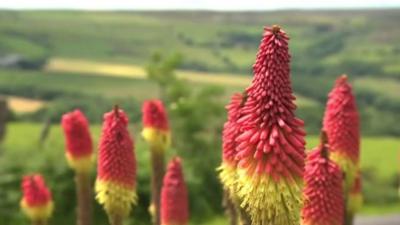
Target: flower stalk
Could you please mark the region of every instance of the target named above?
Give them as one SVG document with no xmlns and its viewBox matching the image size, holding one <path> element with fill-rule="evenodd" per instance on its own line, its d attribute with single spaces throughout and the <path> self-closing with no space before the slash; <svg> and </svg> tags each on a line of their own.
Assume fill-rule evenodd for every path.
<svg viewBox="0 0 400 225">
<path fill-rule="evenodd" d="M 121 225 L 124 219 L 128 216 L 132 209 L 132 205 L 137 204 L 136 185 L 136 160 L 134 148 L 134 143 L 127 128 L 128 124 L 128 116 L 116 105 L 111 112 L 105 114 L 99 146 L 98 165 L 97 169 L 98 173 L 95 186 L 96 196 L 96 200 L 102 205 L 108 216 L 111 225 Z"/>
<path fill-rule="evenodd" d="M 93 145 L 91 135 L 90 137 L 89 125 L 88 121 L 83 113 L 78 110 L 74 111 L 63 115 L 61 123 L 64 132 L 66 144 L 66 157 L 70 166 L 75 172 L 75 181 L 77 197 L 77 225 L 92 225 L 92 184 L 90 174 L 93 164 Z"/>
<path fill-rule="evenodd" d="M 345 203 L 345 217 L 344 221 L 346 225 L 350 225 L 353 224 L 354 211 L 353 213 L 351 209 L 352 207 L 351 193 L 357 179 L 357 171 L 359 171 L 360 145 L 360 120 L 355 98 L 352 92 L 352 88 L 348 81 L 347 75 L 342 75 L 337 79 L 333 88 L 329 94 L 323 121 L 323 128 L 327 133 L 331 150 L 331 159 L 336 163 L 337 163 L 345 175 L 344 189 Z"/>
<path fill-rule="evenodd" d="M 160 214 L 161 189 L 165 172 L 165 151 L 169 148 L 171 140 L 168 117 L 163 103 L 159 100 L 150 100 L 145 102 L 144 103 L 142 108 L 143 120 L 143 127 L 142 136 L 149 145 L 150 151 L 151 175 L 151 201 L 149 211 L 152 216 L 153 224 L 156 225 L 160 225 L 161 221 Z"/>
<path fill-rule="evenodd" d="M 251 84 L 246 90 L 246 100 L 240 110 L 240 115 L 236 122 L 239 135 L 234 139 L 236 143 L 235 153 L 237 182 L 236 181 L 237 194 L 241 207 L 245 209 L 251 220 L 252 225 L 297 225 L 300 219 L 300 210 L 302 203 L 301 193 L 302 189 L 305 157 L 304 123 L 294 115 L 296 107 L 290 79 L 290 56 L 288 46 L 289 37 L 279 26 L 265 27 L 263 36 L 253 69 L 254 76 Z"/>
<path fill-rule="evenodd" d="M 329 147 L 326 133 L 323 131 L 321 134 L 321 144 L 308 154 L 304 177 L 305 183 L 305 187 L 303 191 L 303 195 L 305 202 L 301 212 L 302 216 L 301 225 L 343 225 L 345 205 L 344 206 L 343 187 L 343 175 L 338 165 L 331 160 L 329 154 Z"/>
<path fill-rule="evenodd" d="M 25 214 L 31 221 L 31 225 L 47 225 L 48 220 L 51 216 L 53 212 L 54 206 L 51 193 L 46 184 L 43 178 L 40 174 L 34 174 L 32 175 L 24 176 L 22 182 L 21 186 L 23 194 L 20 204 L 22 210 Z"/>
</svg>

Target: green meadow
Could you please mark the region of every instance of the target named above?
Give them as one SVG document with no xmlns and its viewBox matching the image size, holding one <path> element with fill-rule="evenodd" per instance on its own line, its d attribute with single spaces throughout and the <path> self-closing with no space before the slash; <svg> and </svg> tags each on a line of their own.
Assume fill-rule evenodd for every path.
<svg viewBox="0 0 400 225">
<path fill-rule="evenodd" d="M 4 187 L 0 191 L 0 196 L 5 200 L 0 203 L 1 208 L 6 207 L 7 214 L 2 217 L 18 223 L 25 220 L 19 213 L 19 205 L 14 203 L 19 202 L 20 196 L 18 185 L 22 174 L 37 172 L 44 173 L 54 194 L 55 201 L 58 202 L 55 217 L 68 218 L 58 223 L 67 225 L 70 218 L 66 215 L 60 216 L 67 211 L 72 213 L 68 216 L 72 217 L 74 199 L 68 200 L 67 193 L 74 193 L 70 188 L 73 181 L 73 174 L 68 167 L 64 155 L 64 141 L 61 128 L 57 125 L 52 126 L 48 138 L 42 146 L 39 141 L 42 128 L 42 124 L 36 123 L 23 123 L 19 122 L 9 124 L 7 137 L 1 148 L 0 166 L 3 171 L 0 178 L 0 184 Z M 362 137 L 361 169 L 365 171 L 364 180 L 364 197 L 373 201 L 365 204 L 361 212 L 363 214 L 373 215 L 400 212 L 400 202 L 389 198 L 397 195 L 396 188 L 381 187 L 376 189 L 377 183 L 384 184 L 393 180 L 398 170 L 398 160 L 400 145 L 400 139 L 388 137 Z M 148 197 L 145 190 L 149 187 L 149 156 L 147 147 L 140 136 L 140 125 L 131 123 L 130 128 L 135 140 L 135 148 L 138 164 L 138 186 L 142 204 L 146 204 Z M 190 164 L 184 164 L 184 172 L 188 182 L 191 199 L 190 205 L 194 210 L 201 201 L 201 196 L 205 185 L 197 183 Z M 193 224 L 225 224 L 226 220 L 217 213 L 206 213 L 209 217 L 206 221 L 202 220 L 202 216 L 197 213 L 193 212 Z M 99 124 L 91 126 L 92 137 L 97 144 L 101 129 Z M 318 143 L 318 137 L 312 135 L 307 137 L 307 147 L 311 148 Z M 146 208 L 140 208 L 135 211 L 133 218 L 145 215 Z M 176 149 L 169 149 L 168 158 L 177 153 Z M 96 213 L 102 214 L 101 209 L 96 207 Z M 208 167 L 212 166 L 216 168 L 218 164 L 212 165 L 204 164 Z M 219 149 L 212 154 L 220 155 Z M 367 171 L 374 171 L 371 176 Z M 379 202 L 374 198 L 383 200 Z"/>
</svg>

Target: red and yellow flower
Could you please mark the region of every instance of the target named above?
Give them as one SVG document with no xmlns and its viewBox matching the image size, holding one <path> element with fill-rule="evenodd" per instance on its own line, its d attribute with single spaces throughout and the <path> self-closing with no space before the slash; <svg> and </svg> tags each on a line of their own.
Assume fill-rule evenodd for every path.
<svg viewBox="0 0 400 225">
<path fill-rule="evenodd" d="M 331 150 L 331 159 L 338 164 L 345 174 L 345 193 L 348 193 L 353 185 L 359 165 L 360 149 L 360 139 L 359 116 L 356 104 L 355 98 L 352 93 L 352 86 L 348 83 L 346 75 L 342 75 L 337 79 L 334 87 L 329 94 L 323 121 L 323 128 L 327 133 Z"/>
<path fill-rule="evenodd" d="M 167 113 L 163 104 L 160 100 L 152 100 L 144 102 L 142 109 L 143 119 L 143 126 L 142 135 L 145 140 L 155 149 L 160 151 L 164 151 L 170 146 L 171 142 L 171 137 L 169 124 L 168 117 Z"/>
<path fill-rule="evenodd" d="M 35 175 L 24 176 L 23 178 L 21 187 L 22 187 L 23 196 L 20 204 L 23 211 L 32 221 L 40 222 L 44 223 L 46 221 L 50 218 L 53 211 L 54 206 L 51 193 L 46 184 L 43 178 L 40 174 L 33 174 Z"/>
<path fill-rule="evenodd" d="M 288 52 L 288 42 L 289 38 L 285 32 L 277 26 L 265 28 L 264 33 L 253 69 L 254 77 L 252 83 L 246 90 L 247 96 L 246 101 L 240 111 L 241 115 L 237 122 L 240 133 L 236 139 L 236 160 L 238 160 L 237 172 L 238 178 L 238 195 L 241 201 L 241 206 L 246 209 L 251 218 L 253 225 L 294 225 L 300 222 L 299 214 L 302 203 L 302 192 L 305 155 L 305 134 L 303 121 L 295 117 L 296 106 L 294 102 L 295 98 L 291 87 L 290 74 L 290 56 Z"/>
<path fill-rule="evenodd" d="M 111 219 L 114 217 L 123 218 L 127 217 L 131 210 L 133 204 L 136 204 L 137 200 L 136 189 L 136 161 L 134 149 L 134 144 L 127 128 L 128 124 L 128 118 L 122 110 L 117 107 L 112 111 L 105 114 L 99 146 L 98 165 L 98 173 L 95 188 L 97 194 L 96 197 L 97 201 L 102 205 Z"/>
<path fill-rule="evenodd" d="M 303 192 L 305 203 L 301 212 L 302 216 L 301 225 L 343 225 L 344 213 L 343 181 L 343 174 L 338 165 L 329 159 L 329 146 L 326 141 L 322 140 L 321 144 L 311 152 L 309 153 L 306 164 L 304 177 L 305 185 Z"/>
<path fill-rule="evenodd" d="M 219 173 L 219 177 L 223 185 L 225 190 L 227 190 L 229 194 L 232 198 L 236 193 L 236 184 L 237 180 L 236 171 L 237 162 L 235 158 L 236 154 L 236 143 L 235 139 L 240 133 L 237 125 L 237 121 L 240 116 L 240 109 L 243 105 L 245 101 L 245 96 L 240 93 L 235 93 L 231 98 L 230 103 L 225 107 L 228 114 L 228 118 L 224 125 L 223 129 L 222 140 L 222 164 L 218 169 Z"/>
<path fill-rule="evenodd" d="M 161 195 L 161 225 L 186 225 L 189 223 L 188 200 L 187 188 L 185 182 L 182 170 L 181 162 L 180 158 L 176 157 L 171 160 L 168 166 L 167 172 L 164 177 L 163 185 Z"/>
<path fill-rule="evenodd" d="M 70 166 L 78 172 L 85 173 L 89 172 L 92 167 L 93 161 L 93 148 L 92 139 L 90 134 L 89 125 L 88 121 L 83 113 L 79 110 L 74 110 L 74 111 L 67 113 L 63 115 L 61 123 L 64 133 L 66 145 L 66 157 L 68 162 Z"/>
</svg>

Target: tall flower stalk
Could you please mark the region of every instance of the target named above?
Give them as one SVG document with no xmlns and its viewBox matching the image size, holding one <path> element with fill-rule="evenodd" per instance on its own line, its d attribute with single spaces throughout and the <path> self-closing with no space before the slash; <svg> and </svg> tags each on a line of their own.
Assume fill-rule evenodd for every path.
<svg viewBox="0 0 400 225">
<path fill-rule="evenodd" d="M 143 128 L 142 135 L 145 140 L 150 146 L 151 164 L 152 171 L 151 182 L 152 189 L 151 192 L 151 203 L 149 209 L 152 216 L 154 225 L 160 225 L 160 196 L 164 173 L 165 173 L 165 152 L 167 148 L 169 148 L 171 141 L 171 137 L 168 118 L 166 111 L 163 104 L 160 100 L 152 100 L 144 102 L 142 109 L 143 121 Z"/>
<path fill-rule="evenodd" d="M 331 150 L 331 157 L 333 161 L 339 165 L 341 169 L 345 174 L 344 192 L 346 205 L 345 222 L 346 225 L 351 225 L 353 222 L 352 218 L 354 213 L 350 211 L 351 206 L 348 204 L 351 204 L 349 197 L 351 190 L 356 180 L 357 171 L 359 170 L 360 146 L 360 134 L 359 115 L 356 104 L 355 98 L 353 95 L 351 86 L 346 75 L 341 75 L 336 81 L 335 85 L 329 94 L 323 121 L 323 128 L 327 133 Z"/>
<path fill-rule="evenodd" d="M 93 147 L 92 140 L 89 129 L 89 124 L 86 118 L 82 112 L 78 110 L 74 111 L 63 115 L 61 124 L 64 131 L 66 146 L 66 157 L 70 166 L 75 172 L 75 180 L 78 206 L 77 211 L 78 214 L 77 219 L 77 225 L 92 225 L 92 182 L 90 177 L 90 173 L 93 165 Z"/>
<path fill-rule="evenodd" d="M 240 111 L 241 115 L 237 122 L 240 133 L 235 140 L 237 145 L 235 158 L 238 160 L 237 171 L 238 180 L 237 185 L 237 194 L 241 202 L 241 206 L 249 213 L 253 225 L 294 225 L 300 222 L 299 214 L 302 203 L 302 191 L 305 154 L 304 125 L 303 121 L 295 117 L 296 106 L 294 102 L 295 98 L 291 87 L 290 74 L 290 56 L 288 50 L 289 37 L 279 26 L 265 27 L 263 36 L 253 69 L 254 77 L 252 83 L 246 90 L 247 96 L 246 101 Z"/>
<path fill-rule="evenodd" d="M 325 132 L 323 132 L 321 136 L 321 144 L 309 153 L 305 169 L 305 176 L 304 174 L 305 186 L 303 193 L 305 203 L 302 210 L 302 216 L 301 225 L 343 225 L 344 215 L 343 179 L 342 172 L 337 164 L 330 160 L 329 155 L 329 147 Z"/>
<path fill-rule="evenodd" d="M 22 210 L 31 221 L 32 225 L 47 225 L 48 220 L 51 216 L 53 211 L 54 206 L 51 193 L 46 184 L 43 178 L 40 174 L 35 174 L 23 177 L 21 188 L 22 188 L 23 196 L 20 205 Z"/>
<path fill-rule="evenodd" d="M 137 203 L 136 186 L 136 159 L 134 149 L 134 144 L 129 133 L 127 128 L 128 124 L 128 118 L 124 112 L 116 106 L 111 112 L 105 114 L 99 146 L 98 165 L 98 173 L 95 187 L 97 200 L 104 208 L 109 218 L 111 225 L 122 225 L 123 221 L 129 214 L 133 204 Z"/>
<path fill-rule="evenodd" d="M 182 170 L 181 159 L 175 156 L 169 163 L 167 172 L 164 177 L 161 195 L 161 225 L 188 225 L 189 223 L 188 196 L 187 189 Z"/>
</svg>

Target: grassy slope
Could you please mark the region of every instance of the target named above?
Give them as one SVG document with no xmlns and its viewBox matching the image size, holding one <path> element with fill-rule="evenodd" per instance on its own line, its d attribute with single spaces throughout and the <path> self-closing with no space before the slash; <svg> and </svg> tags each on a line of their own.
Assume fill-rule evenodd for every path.
<svg viewBox="0 0 400 225">
<path fill-rule="evenodd" d="M 229 70 L 229 61 L 236 62 L 238 67 L 246 69 L 253 61 L 263 26 L 267 24 L 281 24 L 292 36 L 291 48 L 293 52 L 303 55 L 305 49 L 315 43 L 330 35 L 340 33 L 346 33 L 344 37 L 344 48 L 340 48 L 321 58 L 325 64 L 334 64 L 346 59 L 352 58 L 370 62 L 378 62 L 383 64 L 391 70 L 396 70 L 396 59 L 392 58 L 399 36 L 395 21 L 399 16 L 396 10 L 383 10 L 369 11 L 326 11 L 322 12 L 314 11 L 299 11 L 235 13 L 189 12 L 86 12 L 0 12 L 0 37 L 4 40 L 2 44 L 4 49 L 11 49 L 24 50 L 33 53 L 41 49 L 55 56 L 78 57 L 97 59 L 106 59 L 110 61 L 144 64 L 152 50 L 173 51 L 178 49 L 183 53 L 188 62 L 207 66 L 216 70 Z M 27 43 L 22 46 L 22 42 Z"/>
<path fill-rule="evenodd" d="M 263 25 L 281 24 L 291 37 L 292 69 L 294 89 L 300 95 L 299 102 L 306 104 L 314 104 L 316 100 L 324 99 L 334 77 L 340 73 L 353 71 L 350 76 L 355 85 L 355 93 L 363 91 L 398 101 L 400 96 L 395 90 L 400 84 L 398 77 L 399 71 L 400 34 L 396 23 L 399 19 L 399 10 L 362 10 L 358 11 L 300 11 L 215 13 L 217 12 L 83 12 L 61 11 L 0 11 L 0 53 L 18 53 L 31 57 L 47 56 L 53 58 L 81 59 L 101 62 L 100 69 L 121 64 L 130 65 L 134 73 L 146 64 L 151 54 L 156 50 L 167 54 L 178 51 L 184 56 L 184 69 L 197 70 L 205 70 L 208 74 L 196 73 L 197 78 L 204 80 L 216 80 L 216 82 L 228 82 L 227 96 L 240 89 L 234 85 L 241 78 L 229 79 L 213 78 L 217 75 L 226 73 L 249 74 L 262 32 Z M 26 72 L 11 72 L 7 70 L 1 70 L 0 84 L 15 83 L 24 84 L 32 82 L 32 86 L 115 96 L 135 95 L 139 100 L 157 96 L 153 84 L 137 79 L 86 78 L 72 75 L 62 72 L 57 79 L 47 76 L 54 73 L 35 74 L 31 80 L 22 77 Z M 85 69 L 81 66 L 75 66 L 80 73 Z M 16 82 L 12 80 L 11 75 L 18 77 Z M 114 72 L 120 72 L 122 68 L 114 68 Z M 376 114 L 378 118 L 387 114 Z M 390 94 L 385 88 L 390 87 Z M 71 63 L 65 65 L 72 68 Z M 309 77 L 310 72 L 315 77 Z"/>
<path fill-rule="evenodd" d="M 81 73 L 77 73 L 80 69 L 75 69 L 74 73 L 70 72 L 50 72 L 10 70 L 0 70 L 0 86 L 5 85 L 11 87 L 15 87 L 34 88 L 48 90 L 54 90 L 68 92 L 76 92 L 90 94 L 101 95 L 107 97 L 126 97 L 130 96 L 134 97 L 140 101 L 151 98 L 155 98 L 159 95 L 157 87 L 153 82 L 143 79 L 143 74 L 137 77 L 133 73 L 132 75 L 126 74 L 121 76 L 109 74 L 109 66 L 113 71 L 113 65 L 96 63 L 96 68 L 87 68 Z M 247 84 L 241 80 L 250 81 L 247 79 L 240 79 L 236 81 L 239 85 L 222 86 L 226 91 L 226 95 L 223 100 L 225 105 L 225 103 L 233 92 L 240 92 L 242 88 Z M 225 77 L 216 77 L 217 79 L 209 81 L 205 84 L 197 80 L 189 79 L 195 89 L 203 86 L 207 84 L 221 85 L 221 79 L 230 79 Z M 318 103 L 312 99 L 297 95 L 297 99 L 299 106 L 311 106 Z M 98 76 L 96 69 L 100 64 L 101 68 L 106 67 L 104 76 Z M 186 73 L 180 73 L 181 77 L 192 77 Z M 196 74 L 195 78 L 201 79 L 202 74 Z M 128 70 L 132 67 L 126 66 Z M 86 73 L 89 71 L 93 71 L 93 73 Z M 77 66 L 75 62 L 73 66 Z M 36 96 L 28 96 L 34 98 Z"/>
<path fill-rule="evenodd" d="M 185 67 L 198 70 L 249 73 L 262 31 L 262 27 L 267 24 L 281 24 L 291 36 L 291 50 L 293 57 L 293 65 L 300 65 L 303 70 L 319 66 L 326 70 L 325 75 L 335 76 L 339 73 L 353 71 L 353 66 L 345 66 L 349 63 L 362 69 L 371 65 L 379 71 L 368 70 L 363 72 L 374 80 L 378 79 L 378 76 L 397 77 L 399 73 L 399 45 L 400 35 L 396 21 L 400 20 L 398 10 L 361 10 L 359 11 L 295 11 L 236 13 L 192 12 L 51 12 L 44 11 L 0 12 L 0 50 L 4 52 L 19 53 L 32 57 L 39 55 L 96 60 L 119 63 L 125 63 L 143 66 L 153 52 L 157 50 L 167 53 L 178 51 L 184 56 Z M 302 73 L 297 66 L 293 68 L 296 75 Z M 352 77 L 360 75 L 355 72 Z"/>
</svg>

